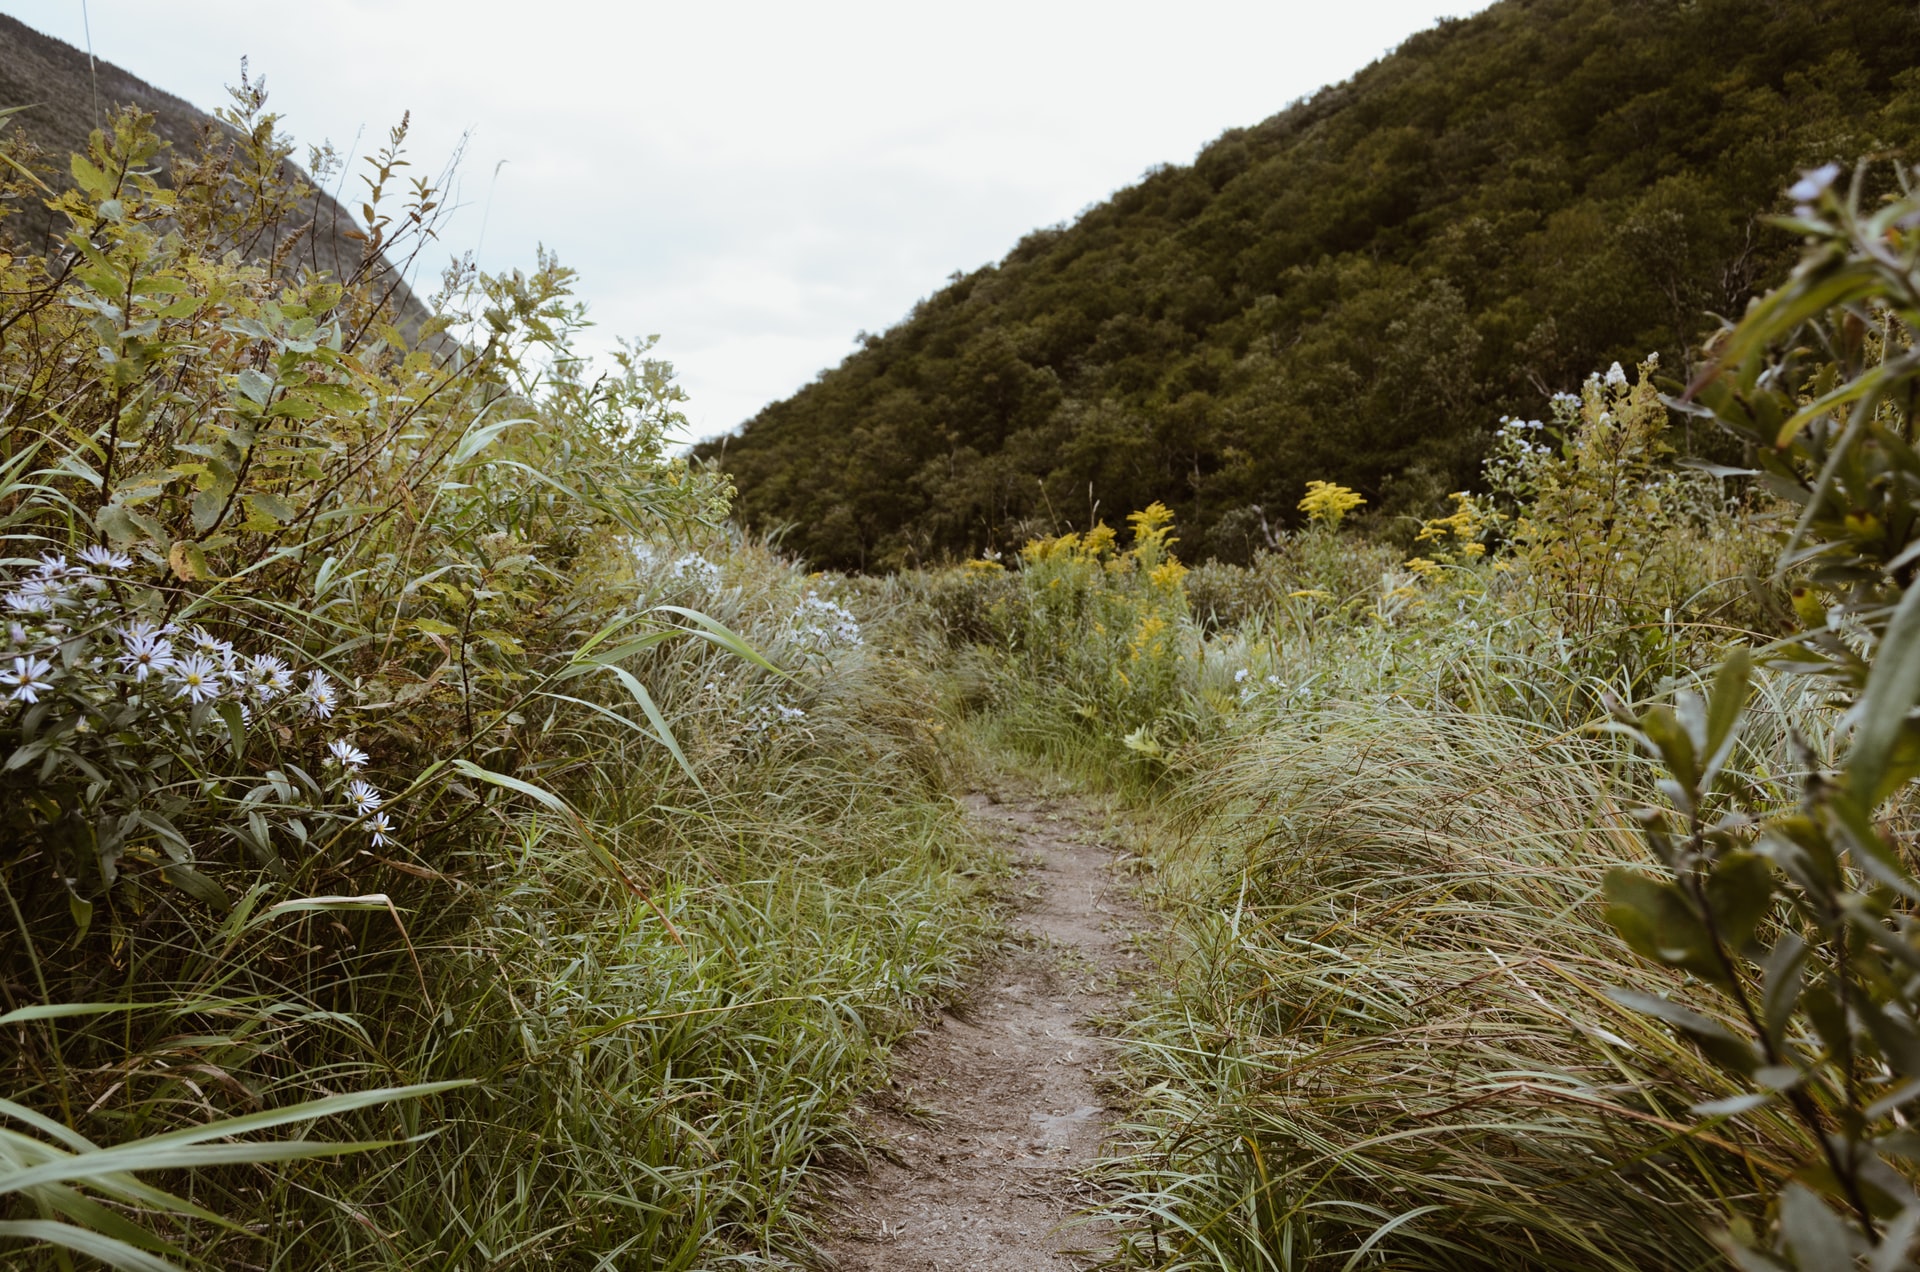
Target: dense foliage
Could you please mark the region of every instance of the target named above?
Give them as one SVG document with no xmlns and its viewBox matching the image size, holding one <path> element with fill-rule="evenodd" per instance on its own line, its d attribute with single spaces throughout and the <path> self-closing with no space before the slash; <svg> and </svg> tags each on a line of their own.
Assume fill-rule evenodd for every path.
<svg viewBox="0 0 1920 1272">
<path fill-rule="evenodd" d="M 925 679 L 890 639 L 883 610 L 858 618 L 819 580 L 723 528 L 727 488 L 666 453 L 680 398 L 669 367 L 632 345 L 598 370 L 572 352 L 584 315 L 558 262 L 493 277 L 455 266 L 424 329 L 406 330 L 394 265 L 435 229 L 440 198 L 430 182 L 405 180 L 398 135 L 366 163 L 363 267 L 344 278 L 309 272 L 285 250 L 307 187 L 255 83 L 195 148 L 171 153 L 139 110 L 121 112 L 66 164 L 63 193 L 22 142 L 0 133 L 0 212 L 39 205 L 63 225 L 57 252 L 0 244 L 0 1263 L 70 1268 L 74 1252 L 124 1268 L 227 1267 L 685 1267 L 792 1262 L 809 1223 L 793 1206 L 808 1160 L 845 1135 L 845 1110 L 925 994 L 947 991 L 984 926 L 959 863 Z"/>
<path fill-rule="evenodd" d="M 1131 553 L 1114 553 L 1107 533 L 1035 541 L 1010 579 L 978 562 L 915 581 L 959 645 L 989 735 L 1142 797 L 1155 890 L 1175 917 L 1165 991 L 1131 1026 L 1139 1111 L 1115 1160 L 1121 1265 L 1160 1268 L 1905 1268 L 1920 1249 L 1920 1151 L 1910 1119 L 1920 1088 L 1915 772 L 1920 772 L 1920 547 L 1913 409 L 1920 392 L 1920 173 L 1896 168 L 1897 198 L 1829 166 L 1789 191 L 1805 254 L 1788 281 L 1707 345 L 1691 396 L 1664 397 L 1618 363 L 1555 402 L 1552 421 L 1507 421 L 1479 494 L 1424 523 L 1408 549 L 1341 528 L 1359 494 L 1320 480 L 1301 502 L 1311 522 L 1251 565 L 1147 572 L 1126 563 L 1134 551 L 1162 560 L 1171 532 L 1157 507 Z M 1741 440 L 1757 467 L 1709 474 L 1675 466 L 1672 443 L 1687 418 Z"/>
<path fill-rule="evenodd" d="M 1793 239 L 1756 221 L 1799 166 L 1915 143 L 1920 134 L 1920 28 L 1914 6 L 1869 0 L 1504 0 L 1471 19 L 1441 23 L 1345 83 L 1206 146 L 1192 165 L 1162 168 L 1065 226 L 1032 233 L 999 264 L 959 278 L 812 384 L 707 448 L 741 488 L 736 513 L 761 528 L 793 525 L 786 542 L 823 565 L 881 569 L 1004 548 L 1161 500 L 1179 515 L 1193 556 L 1243 560 L 1287 526 L 1308 477 L 1358 488 L 1376 514 L 1423 513 L 1445 493 L 1473 482 L 1497 417 L 1533 413 L 1551 392 L 1573 390 L 1589 369 L 1659 353 L 1677 378 L 1716 314 L 1737 316 L 1753 291 L 1785 277 Z"/>
</svg>

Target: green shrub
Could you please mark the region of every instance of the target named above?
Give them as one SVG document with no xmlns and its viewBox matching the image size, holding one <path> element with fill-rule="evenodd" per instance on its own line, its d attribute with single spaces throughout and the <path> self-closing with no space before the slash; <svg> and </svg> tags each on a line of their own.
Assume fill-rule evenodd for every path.
<svg viewBox="0 0 1920 1272">
<path fill-rule="evenodd" d="M 121 115 L 72 166 L 78 187 L 55 202 L 70 225 L 60 256 L 0 255 L 0 526 L 6 619 L 0 662 L 0 921 L 0 1091 L 0 1250 L 30 1266 L 64 1266 L 54 1246 L 216 1266 L 555 1266 L 590 1256 L 624 1266 L 684 1267 L 802 1258 L 810 1222 L 791 1207 L 806 1162 L 845 1135 L 844 1109 L 925 997 L 951 986 L 986 923 L 954 868 L 968 846 L 943 795 L 933 688 L 846 606 L 852 594 L 720 529 L 728 491 L 666 452 L 679 398 L 668 367 L 632 344 L 597 372 L 572 351 L 585 317 L 558 262 L 493 277 L 455 268 L 424 328 L 404 331 L 391 310 L 409 244 L 432 232 L 440 195 L 420 181 L 393 207 L 400 138 L 371 165 L 366 266 L 348 280 L 298 274 L 278 255 L 301 180 L 256 91 L 201 153 L 173 162 L 138 114 Z M 325 1116 L 345 1133 L 308 1144 L 247 1143 L 160 1159 L 134 1154 L 160 1134 L 228 1135 L 271 1113 L 270 1126 Z M 35 1164 L 65 1152 L 165 1167 L 166 1195 L 120 1173 L 73 1190 Z M 31 173 L 9 165 L 1 202 L 39 196 Z"/>
</svg>

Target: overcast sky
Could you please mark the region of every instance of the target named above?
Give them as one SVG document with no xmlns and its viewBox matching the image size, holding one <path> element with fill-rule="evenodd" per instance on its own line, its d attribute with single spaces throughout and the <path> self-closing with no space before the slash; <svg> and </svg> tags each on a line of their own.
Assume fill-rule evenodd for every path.
<svg viewBox="0 0 1920 1272">
<path fill-rule="evenodd" d="M 886 329 L 954 272 L 997 261 L 1027 230 L 1068 219 L 1163 162 L 1184 163 L 1226 128 L 1253 124 L 1324 84 L 1341 80 L 1442 16 L 1476 11 L 1480 0 L 1163 0 L 1160 4 L 982 0 L 959 3 L 723 3 L 712 0 L 86 0 L 93 53 L 207 110 L 221 102 L 245 55 L 296 138 L 366 151 L 405 110 L 413 111 L 415 160 L 435 168 L 470 133 L 448 248 L 479 251 L 483 269 L 529 265 L 540 242 L 579 270 L 600 341 L 655 332 L 687 391 L 694 436 L 725 432 L 847 355 L 857 331 Z M 0 0 L 0 11 L 84 48 L 82 0 Z"/>
</svg>

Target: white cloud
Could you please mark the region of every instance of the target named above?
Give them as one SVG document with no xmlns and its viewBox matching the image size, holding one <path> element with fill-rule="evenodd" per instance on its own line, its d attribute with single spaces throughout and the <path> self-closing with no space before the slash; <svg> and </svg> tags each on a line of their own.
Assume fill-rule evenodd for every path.
<svg viewBox="0 0 1920 1272">
<path fill-rule="evenodd" d="M 615 0 L 379 0 L 88 0 L 94 53 L 206 109 L 218 103 L 246 55 L 297 138 L 370 149 L 405 109 L 413 110 L 415 158 L 434 167 L 472 130 L 448 247 L 474 248 L 495 164 L 502 159 L 481 254 L 486 269 L 528 264 L 542 241 L 582 273 L 582 291 L 604 335 L 658 333 L 692 398 L 689 414 L 699 435 L 727 430 L 848 353 L 856 330 L 883 330 L 953 273 L 997 260 L 1029 229 L 1070 218 L 1159 162 L 1184 162 L 1226 128 L 1254 124 L 1323 84 L 1342 79 L 1439 16 L 1477 9 L 1479 0 L 1399 0 L 1058 4 L 993 0 L 933 7 L 897 3 L 622 3 Z M 0 0 L 0 11 L 79 46 L 84 41 L 79 0 Z"/>
</svg>

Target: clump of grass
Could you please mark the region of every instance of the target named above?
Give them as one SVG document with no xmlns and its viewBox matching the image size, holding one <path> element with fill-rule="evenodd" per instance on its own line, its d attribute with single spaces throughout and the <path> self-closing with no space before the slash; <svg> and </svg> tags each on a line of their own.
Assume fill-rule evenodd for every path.
<svg viewBox="0 0 1920 1272">
<path fill-rule="evenodd" d="M 1698 1128 L 1689 1107 L 1735 1091 L 1690 1045 L 1609 999 L 1611 988 L 1671 989 L 1673 978 L 1638 959 L 1603 924 L 1599 889 L 1608 866 L 1640 856 L 1612 801 L 1623 758 L 1615 747 L 1511 717 L 1371 703 L 1337 705 L 1307 717 L 1291 735 L 1262 734 L 1217 749 L 1208 782 L 1184 791 L 1177 835 L 1158 855 L 1179 922 L 1168 994 L 1141 1014 L 1131 1034 L 1135 1081 L 1151 1093 L 1127 1128 L 1118 1160 L 1129 1194 L 1113 1210 L 1132 1227 L 1122 1264 L 1176 1268 L 1455 1267 L 1704 1267 L 1720 1262 L 1711 1229 L 1753 1216 L 1763 1181 L 1777 1181 L 1807 1147 L 1789 1119 L 1750 1119 L 1739 1128 Z"/>
</svg>

